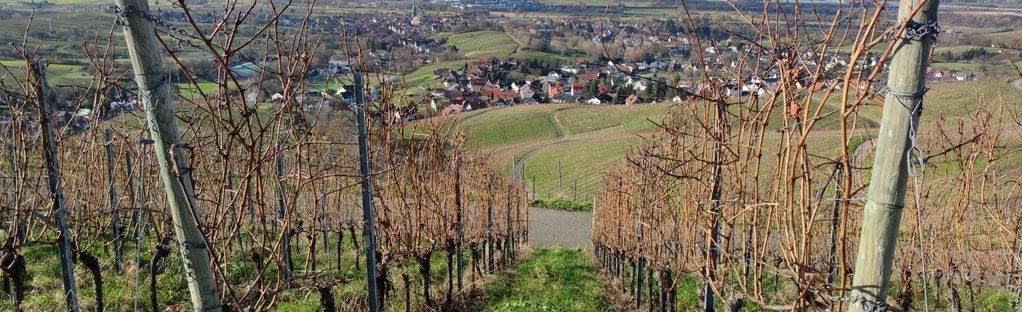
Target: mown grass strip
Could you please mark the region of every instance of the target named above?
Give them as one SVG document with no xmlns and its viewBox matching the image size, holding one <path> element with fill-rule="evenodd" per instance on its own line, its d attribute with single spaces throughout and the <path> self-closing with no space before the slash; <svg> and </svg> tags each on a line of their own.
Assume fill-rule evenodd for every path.
<svg viewBox="0 0 1022 312">
<path fill-rule="evenodd" d="M 538 249 L 527 259 L 519 264 L 513 272 L 499 278 L 485 290 L 484 296 L 486 304 L 476 310 L 480 311 L 606 311 L 610 306 L 610 300 L 603 290 L 601 280 L 581 251 L 565 249 Z"/>
</svg>

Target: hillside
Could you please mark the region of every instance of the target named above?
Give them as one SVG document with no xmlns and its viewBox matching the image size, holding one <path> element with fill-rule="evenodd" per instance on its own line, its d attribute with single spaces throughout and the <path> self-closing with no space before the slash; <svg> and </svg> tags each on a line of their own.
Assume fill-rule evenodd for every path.
<svg viewBox="0 0 1022 312">
<path fill-rule="evenodd" d="M 657 129 L 655 123 L 670 109 L 668 105 L 600 106 L 558 104 L 491 108 L 465 113 L 458 125 L 466 132 L 468 149 L 490 151 L 494 156 L 496 164 L 501 164 L 504 173 L 526 181 L 531 190 L 535 180 L 535 192 L 541 197 L 576 198 L 580 201 L 589 200 L 602 190 L 602 171 L 622 162 L 626 152 L 641 141 L 641 136 L 651 134 Z M 556 167 L 559 159 L 561 163 L 562 191 L 558 191 Z M 578 187 L 576 193 L 574 189 L 576 183 Z"/>
</svg>

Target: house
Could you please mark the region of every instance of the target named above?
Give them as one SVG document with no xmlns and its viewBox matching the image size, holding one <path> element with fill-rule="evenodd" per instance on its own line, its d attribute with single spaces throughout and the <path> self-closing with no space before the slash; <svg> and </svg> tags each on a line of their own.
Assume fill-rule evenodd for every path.
<svg viewBox="0 0 1022 312">
<path fill-rule="evenodd" d="M 441 115 L 455 115 L 464 111 L 465 106 L 461 105 L 453 104 L 445 108 L 444 109 L 441 113 Z"/>
<path fill-rule="evenodd" d="M 597 72 L 590 71 L 588 72 L 584 72 L 578 75 L 578 79 L 585 81 L 590 81 L 595 80 L 599 78 L 599 73 Z"/>
<path fill-rule="evenodd" d="M 350 64 L 348 60 L 340 59 L 330 59 L 327 64 L 334 66 L 342 68 L 347 68 Z"/>
<path fill-rule="evenodd" d="M 934 70 L 931 75 L 932 78 L 942 79 L 944 78 L 948 78 L 952 77 L 951 73 L 947 70 Z"/>
<path fill-rule="evenodd" d="M 971 73 L 965 72 L 955 72 L 953 75 L 956 80 L 960 81 L 971 80 L 975 78 L 975 75 Z"/>
<path fill-rule="evenodd" d="M 637 95 L 633 94 L 628 97 L 625 100 L 624 104 L 629 106 L 638 103 L 639 99 L 639 98 Z"/>
<path fill-rule="evenodd" d="M 239 64 L 230 67 L 231 72 L 236 76 L 245 79 L 252 78 L 258 75 L 264 65 L 254 62 L 247 62 Z"/>
<path fill-rule="evenodd" d="M 532 85 L 526 84 L 524 86 L 520 87 L 518 92 L 520 96 L 523 100 L 531 99 L 536 94 L 533 90 L 531 86 Z"/>
<path fill-rule="evenodd" d="M 577 103 L 581 100 L 580 96 L 563 92 L 560 92 L 550 97 L 550 101 L 554 103 Z"/>
</svg>

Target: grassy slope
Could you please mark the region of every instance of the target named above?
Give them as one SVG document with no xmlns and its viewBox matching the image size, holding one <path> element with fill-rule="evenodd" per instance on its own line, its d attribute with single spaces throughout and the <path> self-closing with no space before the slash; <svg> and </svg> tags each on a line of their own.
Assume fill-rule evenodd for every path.
<svg viewBox="0 0 1022 312">
<path fill-rule="evenodd" d="M 532 107 L 518 107 L 495 109 L 468 121 L 465 129 L 473 148 L 481 148 L 492 151 L 507 173 L 511 173 L 511 158 L 523 156 L 532 149 L 541 148 L 526 163 L 526 180 L 531 187 L 532 177 L 536 177 L 537 191 L 541 196 L 557 195 L 571 199 L 573 182 L 578 179 L 580 200 L 584 200 L 599 191 L 602 184 L 600 173 L 621 159 L 629 148 L 642 141 L 631 134 L 649 132 L 655 127 L 651 121 L 658 121 L 668 110 L 668 106 L 556 106 L 544 105 Z M 928 132 L 936 128 L 937 124 L 952 125 L 949 121 L 967 121 L 969 113 L 982 106 L 991 107 L 1003 97 L 1009 107 L 1021 107 L 1022 91 L 1012 88 L 1003 80 L 929 83 L 931 89 L 926 98 L 926 110 L 921 121 L 921 131 Z M 815 127 L 822 133 L 812 137 L 806 144 L 819 155 L 838 155 L 837 115 L 830 115 L 819 121 Z M 876 106 L 863 106 L 859 112 L 859 127 L 872 128 L 880 118 L 881 108 Z M 557 194 L 556 159 L 562 161 L 563 194 Z M 835 109 L 839 100 L 837 94 L 828 101 L 824 114 Z M 565 134 L 564 138 L 556 138 L 550 119 L 557 123 Z M 771 118 L 771 129 L 784 127 L 779 114 L 774 114 L 779 118 Z M 766 146 L 773 146 L 780 143 L 776 138 L 768 137 Z M 1022 157 L 1011 157 L 1003 161 L 1022 163 Z M 861 130 L 850 135 L 866 135 L 876 130 Z M 774 159 L 767 157 L 765 164 L 772 167 Z M 571 142 L 547 145 L 562 140 Z"/>
<path fill-rule="evenodd" d="M 575 198 L 579 201 L 587 201 L 603 190 L 602 172 L 615 166 L 623 165 L 625 154 L 634 146 L 642 141 L 640 138 L 632 136 L 610 138 L 606 140 L 598 139 L 573 141 L 556 145 L 543 149 L 526 161 L 525 179 L 532 188 L 532 182 L 535 178 L 536 184 L 534 188 L 540 197 L 562 198 L 571 199 Z M 557 174 L 557 165 L 558 159 L 561 163 L 562 181 L 562 191 L 558 193 Z M 577 197 L 574 189 L 577 182 Z"/>
<path fill-rule="evenodd" d="M 454 45 L 465 57 L 472 58 L 478 58 L 492 56 L 504 57 L 513 53 L 517 50 L 518 46 L 507 34 L 501 31 L 478 31 L 451 35 L 448 39 L 448 45 Z"/>
<path fill-rule="evenodd" d="M 487 112 L 481 112 L 476 116 L 466 120 L 460 125 L 467 135 L 467 144 L 470 148 L 477 149 L 495 148 L 526 143 L 531 141 L 556 138 L 556 129 L 547 117 L 558 105 L 537 105 L 535 106 L 520 106 L 509 108 L 497 108 Z"/>
<path fill-rule="evenodd" d="M 590 132 L 598 132 L 602 134 L 623 133 L 647 130 L 651 129 L 655 126 L 654 122 L 659 122 L 664 114 L 670 109 L 670 105 L 637 105 L 633 106 L 596 106 L 578 107 L 560 112 L 556 117 L 557 122 L 561 125 L 566 135 Z"/>
<path fill-rule="evenodd" d="M 151 246 L 144 242 L 139 255 L 144 267 L 140 272 L 135 264 L 135 245 L 130 240 L 124 247 L 124 272 L 119 274 L 113 271 L 112 249 L 101 246 L 90 247 L 89 252 L 99 259 L 103 273 L 103 294 L 106 311 L 131 311 L 134 305 L 136 276 L 141 273 L 140 286 L 137 290 L 140 311 L 148 311 L 150 296 L 149 264 L 152 257 Z M 59 265 L 54 247 L 50 245 L 32 245 L 21 250 L 26 258 L 28 286 L 22 308 L 26 311 L 51 311 L 63 303 Z M 365 275 L 364 266 L 355 268 L 356 261 L 364 261 L 364 257 L 356 258 L 355 252 L 359 250 L 351 242 L 351 236 L 344 236 L 340 256 L 341 268 L 337 268 L 336 235 L 330 235 L 330 251 L 318 249 L 316 269 L 329 271 L 322 276 L 341 280 L 346 282 L 332 288 L 339 311 L 348 311 L 365 302 Z M 156 296 L 160 308 L 170 311 L 183 311 L 189 306 L 187 285 L 181 269 L 181 262 L 177 252 L 173 250 L 160 262 Z M 319 311 L 319 293 L 303 286 L 283 291 L 270 311 L 307 312 Z M 391 264 L 390 280 L 397 282 L 398 291 L 402 291 L 401 274 L 406 271 L 416 282 L 411 285 L 414 296 L 412 306 L 421 306 L 421 278 L 417 265 L 402 262 Z M 253 280 L 256 267 L 247 257 L 234 257 L 230 264 L 224 267 L 228 279 L 235 281 L 234 290 L 242 293 L 244 285 L 239 285 L 241 280 Z M 78 264 L 75 268 L 80 303 L 83 311 L 94 311 L 96 304 L 92 279 L 85 267 Z M 445 281 L 446 264 L 445 253 L 436 253 L 431 260 L 433 298 L 442 298 Z M 304 235 L 295 237 L 294 262 L 298 271 L 303 271 L 307 253 L 298 251 L 309 243 Z M 404 311 L 404 296 L 393 295 L 381 311 Z M 5 295 L 4 300 L 0 300 L 0 311 L 11 311 L 10 302 Z M 275 276 L 275 268 L 267 268 L 267 276 Z"/>
<path fill-rule="evenodd" d="M 544 196 L 548 194 L 570 199 L 574 195 L 572 189 L 577 179 L 579 200 L 592 197 L 602 189 L 602 172 L 620 161 L 629 148 L 642 141 L 634 134 L 647 133 L 655 129 L 655 124 L 649 120 L 659 121 L 670 105 L 605 106 L 564 105 L 537 105 L 494 108 L 464 114 L 460 125 L 467 135 L 469 148 L 494 152 L 495 162 L 503 167 L 505 173 L 510 175 L 512 158 L 518 159 L 534 150 L 532 156 L 526 162 L 526 178 L 531 186 L 532 178 L 536 179 L 538 193 Z M 556 160 L 561 158 L 564 193 L 557 194 Z M 557 137 L 556 125 L 560 127 L 565 137 Z"/>
<path fill-rule="evenodd" d="M 499 279 L 484 292 L 487 304 L 476 311 L 561 311 L 565 312 L 576 311 L 606 311 L 610 305 L 610 300 L 602 291 L 600 278 L 594 271 L 592 266 L 582 253 L 575 250 L 553 249 L 539 249 L 531 257 L 517 265 L 516 270 L 512 273 Z"/>
</svg>

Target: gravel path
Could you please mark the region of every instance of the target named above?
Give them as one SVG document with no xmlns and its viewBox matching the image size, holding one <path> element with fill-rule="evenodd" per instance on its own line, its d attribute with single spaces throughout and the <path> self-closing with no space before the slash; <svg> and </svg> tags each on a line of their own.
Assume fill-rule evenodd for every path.
<svg viewBox="0 0 1022 312">
<path fill-rule="evenodd" d="M 587 249 L 591 247 L 592 214 L 588 212 L 569 211 L 538 208 L 529 208 L 529 244 L 533 246 L 553 246 L 571 248 L 580 248 Z"/>
</svg>

